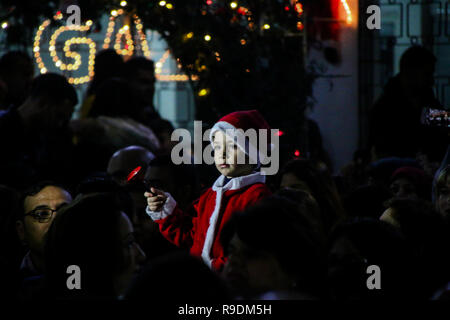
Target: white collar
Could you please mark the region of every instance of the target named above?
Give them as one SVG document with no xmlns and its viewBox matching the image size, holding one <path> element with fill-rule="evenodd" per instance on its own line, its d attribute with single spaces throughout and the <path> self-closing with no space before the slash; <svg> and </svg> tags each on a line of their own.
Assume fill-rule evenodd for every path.
<svg viewBox="0 0 450 320">
<path fill-rule="evenodd" d="M 223 191 L 232 190 L 236 190 L 247 186 L 252 184 L 259 183 L 265 183 L 266 177 L 259 172 L 256 172 L 245 176 L 241 176 L 232 178 L 223 186 L 226 176 L 222 175 L 215 181 L 212 187 L 213 191 L 217 191 L 220 189 Z"/>
</svg>

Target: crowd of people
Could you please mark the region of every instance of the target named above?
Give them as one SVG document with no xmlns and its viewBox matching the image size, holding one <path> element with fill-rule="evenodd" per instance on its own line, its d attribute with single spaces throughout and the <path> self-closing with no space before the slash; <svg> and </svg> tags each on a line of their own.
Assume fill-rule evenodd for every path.
<svg viewBox="0 0 450 320">
<path fill-rule="evenodd" d="M 215 165 L 173 164 L 170 155 L 173 144 L 170 138 L 174 128 L 170 122 L 161 118 L 153 105 L 155 79 L 153 62 L 143 57 L 134 57 L 125 62 L 114 50 L 104 50 L 96 56 L 94 76 L 75 118 L 72 113 L 80 98 L 63 75 L 48 73 L 34 77 L 32 59 L 24 52 L 8 52 L 0 58 L 0 243 L 0 284 L 2 299 L 89 299 L 165 301 L 224 301 L 232 299 L 345 300 L 418 299 L 449 299 L 450 289 L 450 150 L 444 142 L 433 146 L 418 135 L 420 109 L 428 105 L 431 93 L 419 94 L 421 88 L 433 85 L 429 78 L 413 79 L 418 73 L 428 72 L 435 62 L 423 49 L 413 48 L 403 58 L 400 74 L 388 86 L 387 93 L 374 105 L 372 149 L 356 151 L 353 161 L 334 176 L 323 161 L 296 157 L 283 164 L 277 175 L 265 177 L 259 173 L 259 157 L 254 164 L 237 164 L 236 159 L 241 151 L 249 160 L 248 143 L 241 145 L 225 134 L 225 129 L 270 128 L 257 110 L 237 111 L 220 119 L 212 128 L 210 139 L 214 149 Z M 404 96 L 397 99 L 388 97 L 402 92 Z"/>
</svg>

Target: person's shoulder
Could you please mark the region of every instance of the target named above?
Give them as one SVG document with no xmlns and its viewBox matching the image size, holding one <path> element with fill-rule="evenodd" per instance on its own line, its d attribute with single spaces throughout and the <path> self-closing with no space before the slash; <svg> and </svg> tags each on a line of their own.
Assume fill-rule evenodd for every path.
<svg viewBox="0 0 450 320">
<path fill-rule="evenodd" d="M 256 182 L 258 183 L 254 183 L 250 185 L 249 184 L 247 191 L 250 190 L 254 191 L 258 190 L 262 191 L 266 191 L 266 190 L 270 191 L 269 187 L 266 184 L 261 182 Z"/>
<path fill-rule="evenodd" d="M 268 196 L 272 194 L 272 193 L 269 187 L 264 183 L 262 183 L 258 182 L 247 186 L 241 190 L 241 194 L 246 197 L 251 196 L 249 197 L 254 197 L 258 198 Z"/>
<path fill-rule="evenodd" d="M 195 202 L 196 203 L 200 202 L 203 199 L 207 198 L 211 196 L 215 193 L 212 188 L 213 187 L 209 187 L 209 188 L 204 189 L 201 193 L 199 197 Z"/>
<path fill-rule="evenodd" d="M 272 193 L 268 186 L 266 184 L 258 182 L 247 186 L 248 187 L 242 188 L 239 193 L 238 191 L 234 196 L 235 196 L 239 199 L 238 201 L 244 202 L 246 206 L 251 205 L 256 203 L 262 199 L 270 196 Z"/>
</svg>

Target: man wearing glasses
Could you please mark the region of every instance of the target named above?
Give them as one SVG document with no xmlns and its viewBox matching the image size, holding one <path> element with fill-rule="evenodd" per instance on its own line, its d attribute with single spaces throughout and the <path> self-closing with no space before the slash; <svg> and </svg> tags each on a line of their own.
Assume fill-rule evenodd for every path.
<svg viewBox="0 0 450 320">
<path fill-rule="evenodd" d="M 22 243 L 26 245 L 29 250 L 22 261 L 20 268 L 23 278 L 39 275 L 43 273 L 44 249 L 44 241 L 45 235 L 51 224 L 56 214 L 57 210 L 66 205 L 72 201 L 72 197 L 68 191 L 54 183 L 50 182 L 41 182 L 24 192 L 21 203 L 23 211 L 16 222 L 16 228 L 18 236 Z"/>
</svg>

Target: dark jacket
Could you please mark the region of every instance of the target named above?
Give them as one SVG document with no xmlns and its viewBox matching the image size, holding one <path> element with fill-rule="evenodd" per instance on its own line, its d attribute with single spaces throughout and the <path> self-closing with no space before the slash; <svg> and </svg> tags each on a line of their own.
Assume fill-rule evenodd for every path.
<svg viewBox="0 0 450 320">
<path fill-rule="evenodd" d="M 423 92 L 424 102 L 420 108 L 414 108 L 405 94 L 402 89 L 399 75 L 390 79 L 385 87 L 381 96 L 376 102 L 372 108 L 369 115 L 370 137 L 370 144 L 375 147 L 377 154 L 385 157 L 389 156 L 406 157 L 415 157 L 418 151 L 422 151 L 432 144 L 437 144 L 436 139 L 446 139 L 440 133 L 438 129 L 427 127 L 421 124 L 422 113 L 426 107 L 440 109 L 441 105 L 434 95 L 431 89 L 427 92 Z"/>
<path fill-rule="evenodd" d="M 0 184 L 3 184 L 21 189 L 42 180 L 55 180 L 62 183 L 71 183 L 74 176 L 72 162 L 72 141 L 70 132 L 65 129 L 55 130 L 52 132 L 45 132 L 35 131 L 27 132 L 19 115 L 15 107 L 8 110 L 0 111 Z"/>
</svg>

